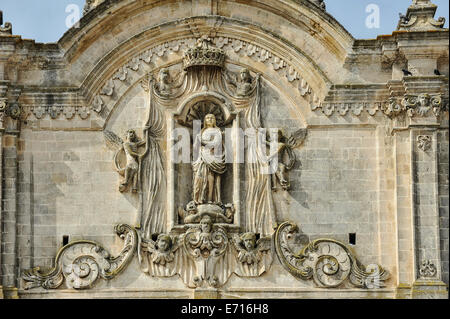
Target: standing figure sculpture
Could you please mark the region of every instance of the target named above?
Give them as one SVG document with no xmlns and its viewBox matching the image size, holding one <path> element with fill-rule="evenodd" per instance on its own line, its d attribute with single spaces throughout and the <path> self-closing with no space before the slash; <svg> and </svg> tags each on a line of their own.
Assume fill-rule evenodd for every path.
<svg viewBox="0 0 450 319">
<path fill-rule="evenodd" d="M 114 160 L 115 168 L 123 178 L 123 179 L 119 186 L 119 192 L 125 192 L 130 185 L 133 193 L 138 192 L 139 170 L 139 160 L 143 155 L 138 152 L 140 148 L 146 145 L 146 142 L 138 138 L 135 130 L 131 129 L 127 131 L 126 137 L 126 141 L 123 140 L 113 132 L 105 130 L 104 135 L 107 146 L 111 149 L 115 151 Z"/>
<path fill-rule="evenodd" d="M 287 174 L 288 171 L 291 170 L 297 160 L 296 156 L 293 150 L 302 144 L 306 137 L 307 133 L 307 129 L 300 129 L 288 137 L 285 136 L 281 130 L 278 130 L 277 135 L 276 141 L 267 142 L 268 146 L 270 146 L 270 143 L 276 143 L 276 148 L 274 153 L 270 155 L 269 159 L 271 166 L 274 162 L 276 164 L 276 168 L 274 174 L 272 174 L 272 189 L 276 190 L 277 180 L 284 191 L 290 190 L 290 183 Z M 277 161 L 273 162 L 273 158 L 277 157 Z"/>
<path fill-rule="evenodd" d="M 221 205 L 221 175 L 226 172 L 225 156 L 222 145 L 222 132 L 216 124 L 216 117 L 212 114 L 207 114 L 204 119 L 204 126 L 200 133 L 195 137 L 194 148 L 199 150 L 199 155 L 197 159 L 193 164 L 193 201 L 197 204 L 216 204 Z"/>
<path fill-rule="evenodd" d="M 132 192 L 137 192 L 138 184 L 138 174 L 139 169 L 138 158 L 141 155 L 137 152 L 139 147 L 145 144 L 145 142 L 138 139 L 134 130 L 127 130 L 127 140 L 123 143 L 123 147 L 126 155 L 127 163 L 125 169 L 123 182 L 119 185 L 119 191 L 122 192 L 132 183 Z"/>
</svg>

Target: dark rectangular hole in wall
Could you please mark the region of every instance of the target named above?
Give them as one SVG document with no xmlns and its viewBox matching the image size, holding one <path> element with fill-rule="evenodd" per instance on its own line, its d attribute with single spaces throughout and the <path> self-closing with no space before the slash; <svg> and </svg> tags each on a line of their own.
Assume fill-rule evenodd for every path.
<svg viewBox="0 0 450 319">
<path fill-rule="evenodd" d="M 356 245 L 356 233 L 349 233 L 349 244 L 354 245 Z"/>
<path fill-rule="evenodd" d="M 69 242 L 69 236 L 67 235 L 63 235 L 63 246 L 67 245 Z"/>
</svg>

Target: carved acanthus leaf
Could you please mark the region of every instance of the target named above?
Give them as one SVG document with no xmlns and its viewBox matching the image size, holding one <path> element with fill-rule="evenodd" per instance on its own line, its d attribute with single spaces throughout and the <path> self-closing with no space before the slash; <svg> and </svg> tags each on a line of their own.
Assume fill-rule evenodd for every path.
<svg viewBox="0 0 450 319">
<path fill-rule="evenodd" d="M 135 230 L 130 226 L 123 224 L 115 226 L 115 232 L 124 242 L 123 248 L 117 257 L 113 257 L 100 245 L 91 241 L 75 241 L 68 244 L 61 249 L 56 256 L 55 267 L 47 272 L 43 271 L 38 267 L 24 271 L 22 278 L 25 283 L 25 289 L 29 289 L 37 287 L 42 287 L 46 289 L 56 289 L 65 281 L 67 289 L 84 289 L 91 288 L 93 284 L 97 281 L 99 277 L 108 280 L 113 278 L 121 272 L 127 265 L 133 256 L 137 246 L 137 235 Z"/>
<path fill-rule="evenodd" d="M 311 242 L 307 245 L 297 254 L 293 253 L 289 243 L 294 234 L 298 232 L 298 227 L 291 222 L 285 222 L 277 227 L 275 234 L 275 249 L 279 259 L 283 266 L 293 275 L 301 279 L 309 279 L 313 278 L 314 282 L 320 287 L 338 287 L 348 280 L 353 285 L 357 287 L 370 289 L 383 287 L 383 282 L 389 278 L 388 272 L 378 265 L 372 265 L 365 267 L 359 262 L 350 250 L 344 244 L 332 239 L 318 239 Z"/>
</svg>

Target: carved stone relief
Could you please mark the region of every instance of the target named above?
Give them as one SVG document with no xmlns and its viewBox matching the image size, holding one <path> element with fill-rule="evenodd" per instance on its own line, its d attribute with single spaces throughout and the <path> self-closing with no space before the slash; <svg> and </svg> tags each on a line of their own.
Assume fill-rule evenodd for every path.
<svg viewBox="0 0 450 319">
<path fill-rule="evenodd" d="M 3 13 L 4 12 L 0 11 L 0 36 L 5 36 L 12 35 L 12 24 L 9 22 L 5 22 L 3 26 Z"/>
<path fill-rule="evenodd" d="M 420 135 L 418 136 L 417 137 L 417 145 L 419 149 L 425 152 L 429 151 L 432 147 L 432 137 L 428 135 Z"/>
<path fill-rule="evenodd" d="M 432 261 L 430 260 L 423 260 L 419 268 L 419 273 L 421 278 L 432 278 L 436 276 L 437 275 L 437 271 L 436 267 Z"/>
<path fill-rule="evenodd" d="M 70 289 L 87 289 L 92 287 L 99 278 L 107 279 L 111 279 L 118 275 L 127 265 L 133 257 L 136 250 L 138 238 L 135 230 L 126 224 L 116 225 L 115 230 L 117 234 L 124 242 L 123 248 L 117 257 L 112 257 L 105 249 L 95 242 L 87 241 L 74 241 L 63 247 L 58 253 L 55 260 L 55 267 L 48 271 L 42 270 L 38 267 L 25 271 L 22 277 L 25 282 L 25 289 L 40 287 L 47 289 L 55 289 L 59 287 L 65 282 L 66 287 Z"/>
<path fill-rule="evenodd" d="M 125 246 L 118 257 L 112 257 L 96 243 L 87 241 L 72 242 L 62 248 L 56 258 L 56 267 L 48 272 L 42 272 L 38 268 L 26 271 L 23 276 L 28 288 L 39 287 L 55 289 L 65 281 L 68 288 L 79 289 L 90 288 L 98 278 L 111 279 L 125 267 L 136 251 L 141 270 L 150 276 L 159 277 L 179 276 L 185 285 L 190 288 L 223 286 L 233 273 L 241 277 L 259 277 L 270 270 L 274 252 L 289 272 L 301 279 L 313 279 L 318 287 L 338 287 L 348 279 L 354 286 L 362 288 L 379 288 L 389 275 L 379 266 L 363 267 L 346 246 L 331 239 L 316 240 L 306 245 L 298 255 L 292 253 L 288 238 L 297 228 L 292 223 L 286 222 L 277 227 L 277 218 L 272 196 L 273 191 L 287 191 L 290 187 L 288 172 L 297 160 L 295 151 L 306 139 L 307 129 L 299 129 L 290 135 L 279 133 L 268 141 L 261 118 L 262 98 L 262 76 L 243 69 L 236 73 L 225 68 L 226 53 L 220 48 L 230 44 L 236 52 L 244 47 L 250 57 L 260 52 L 260 58 L 266 56 L 262 49 L 239 40 L 217 39 L 215 47 L 209 37 L 202 37 L 185 52 L 182 71 L 175 75 L 170 69 L 162 68 L 146 76 L 141 83 L 149 98 L 148 114 L 141 140 L 134 129 L 128 129 L 125 141 L 115 133 L 105 129 L 104 135 L 107 145 L 115 152 L 113 160 L 116 171 L 122 176 L 118 192 L 130 191 L 139 201 L 136 226 L 119 225 L 115 231 L 125 239 Z M 176 126 L 188 128 L 193 148 L 199 150 L 198 155 L 186 169 L 192 170 L 191 199 L 176 210 L 173 195 L 175 191 L 174 175 L 177 171 L 169 150 L 173 142 L 171 129 Z M 243 156 L 246 184 L 243 212 L 237 207 L 241 200 L 237 192 L 231 193 L 232 203 L 225 202 L 224 185 L 239 185 L 241 176 L 237 171 L 240 165 L 226 163 L 224 153 L 216 154 L 213 149 L 222 145 L 223 130 L 227 125 L 236 131 L 241 126 L 251 131 Z M 102 111 L 103 100 L 113 96 L 116 84 L 127 77 L 127 69 L 135 71 L 139 69 L 139 61 L 148 61 L 153 54 L 161 56 L 168 48 L 179 50 L 179 46 L 172 43 L 148 51 L 138 59 L 134 59 L 107 81 L 99 93 L 95 110 Z M 284 60 L 273 58 L 274 68 L 286 68 Z M 163 136 L 167 136 L 166 155 L 160 145 Z M 272 157 L 277 159 L 278 167 L 270 173 Z M 343 115 L 350 111 L 349 105 L 337 109 Z M 195 120 L 201 123 L 200 132 L 193 132 Z M 45 110 L 37 107 L 34 114 L 41 117 Z M 233 173 L 230 179 L 223 178 L 228 171 Z M 268 156 L 262 153 L 271 145 Z M 233 152 L 239 153 L 235 140 Z M 53 110 L 55 117 L 62 109 Z M 166 162 L 163 155 L 170 156 Z"/>
<path fill-rule="evenodd" d="M 129 187 L 131 187 L 132 192 L 136 193 L 138 189 L 139 163 L 139 158 L 143 156 L 142 152 L 139 153 L 138 149 L 146 146 L 146 142 L 139 139 L 134 130 L 131 129 L 127 131 L 126 141 L 124 141 L 114 133 L 110 131 L 104 131 L 105 140 L 110 148 L 116 151 L 114 157 L 114 164 L 117 171 L 120 175 L 124 177 L 119 187 L 119 192 L 124 192 Z"/>
<path fill-rule="evenodd" d="M 397 30 L 408 31 L 433 31 L 438 30 L 443 28 L 445 24 L 445 18 L 441 17 L 440 16 L 437 20 L 433 19 L 436 12 L 437 6 L 433 4 L 430 0 L 414 0 L 412 5 L 408 9 L 406 15 L 400 14 L 400 20 L 398 24 Z"/>
<path fill-rule="evenodd" d="M 299 253 L 294 253 L 290 245 L 290 241 L 295 233 L 299 231 L 298 226 L 290 222 L 283 222 L 277 229 L 274 240 L 276 253 L 280 261 L 287 271 L 297 278 L 305 280 L 313 279 L 317 286 L 322 287 L 337 287 L 342 285 L 347 281 L 354 286 L 361 288 L 379 288 L 384 286 L 383 282 L 389 278 L 389 273 L 378 265 L 363 266 L 356 258 L 350 250 L 344 244 L 332 239 L 317 239 L 304 246 Z"/>
</svg>

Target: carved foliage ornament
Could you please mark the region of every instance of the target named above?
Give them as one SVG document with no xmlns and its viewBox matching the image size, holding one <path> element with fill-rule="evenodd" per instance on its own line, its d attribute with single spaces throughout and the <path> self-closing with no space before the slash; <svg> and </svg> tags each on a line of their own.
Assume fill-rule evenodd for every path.
<svg viewBox="0 0 450 319">
<path fill-rule="evenodd" d="M 123 248 L 117 257 L 112 257 L 105 249 L 95 242 L 87 241 L 74 241 L 61 248 L 56 257 L 54 268 L 47 272 L 43 271 L 38 267 L 24 271 L 22 278 L 25 282 L 25 289 L 29 289 L 37 287 L 42 287 L 46 289 L 56 289 L 65 281 L 66 287 L 70 289 L 84 289 L 91 288 L 96 281 L 100 277 L 104 279 L 112 279 L 122 271 L 130 261 L 133 256 L 137 246 L 137 235 L 135 230 L 130 226 L 123 224 L 115 226 L 115 232 L 124 242 Z"/>
<path fill-rule="evenodd" d="M 157 277 L 170 277 L 178 274 L 186 285 L 191 288 L 208 286 L 213 287 L 223 286 L 233 272 L 242 277 L 256 277 L 269 270 L 272 262 L 271 237 L 267 237 L 256 240 L 256 234 L 250 233 L 229 235 L 225 227 L 213 223 L 210 217 L 206 215 L 198 225 L 188 225 L 185 233 L 177 236 L 172 236 L 168 234 L 159 234 L 156 241 L 143 239 L 140 246 L 141 252 L 139 257 L 145 273 Z"/>
<path fill-rule="evenodd" d="M 349 114 L 356 116 L 360 116 L 363 112 L 367 112 L 370 116 L 374 116 L 378 111 L 382 109 L 382 103 L 378 102 L 361 102 L 357 103 L 351 102 L 325 102 L 320 105 L 313 104 L 312 111 L 319 110 L 328 117 L 334 115 L 332 114 L 337 114 L 341 116 L 345 116 Z"/>
<path fill-rule="evenodd" d="M 311 242 L 307 245 L 297 254 L 293 252 L 290 246 L 290 239 L 292 239 L 294 234 L 298 232 L 298 226 L 290 222 L 283 222 L 277 229 L 274 236 L 275 245 L 275 249 L 279 259 L 285 269 L 291 273 L 295 277 L 306 280 L 313 279 L 316 284 L 320 287 L 339 287 L 347 281 L 354 286 L 361 288 L 379 288 L 384 286 L 383 282 L 389 278 L 388 272 L 378 265 L 372 265 L 365 267 L 359 262 L 350 250 L 343 243 L 330 239 L 318 239 Z"/>
<path fill-rule="evenodd" d="M 122 67 L 118 69 L 114 75 L 104 83 L 99 93 L 93 99 L 91 105 L 91 109 L 98 113 L 103 110 L 109 99 L 115 99 L 114 92 L 122 82 L 126 81 L 130 70 L 136 72 L 138 71 L 143 62 L 148 65 L 155 62 L 157 58 L 161 58 L 171 52 L 175 53 L 179 52 L 181 47 L 187 47 L 187 54 L 183 56 L 184 67 L 189 68 L 190 66 L 209 65 L 222 67 L 224 64 L 226 51 L 231 50 L 236 53 L 241 52 L 256 61 L 270 65 L 276 71 L 285 76 L 286 80 L 297 88 L 301 96 L 307 98 L 310 103 L 312 108 L 317 108 L 320 104 L 319 98 L 312 89 L 305 79 L 301 77 L 299 72 L 290 64 L 269 51 L 255 44 L 250 43 L 243 40 L 226 37 L 217 37 L 215 38 L 203 37 L 199 39 L 190 38 L 163 43 L 147 50 L 140 54 L 134 57 Z M 216 44 L 216 48 L 212 47 L 212 43 Z M 105 99 L 101 99 L 101 94 Z"/>
<path fill-rule="evenodd" d="M 3 113 L 3 117 L 5 115 L 10 117 L 15 120 L 19 119 L 19 118 L 22 113 L 22 111 L 18 103 L 8 103 L 8 100 L 5 98 L 1 98 L 0 101 L 0 112 Z"/>
<path fill-rule="evenodd" d="M 419 149 L 425 152 L 429 151 L 432 147 L 432 137 L 428 135 L 420 135 L 418 136 L 417 137 L 417 145 Z"/>
<path fill-rule="evenodd" d="M 441 113 L 441 112 L 446 110 L 446 104 L 443 100 L 441 94 L 430 94 L 425 93 L 417 95 L 407 94 L 403 98 L 399 99 L 400 98 L 391 97 L 387 103 L 383 107 L 383 112 L 390 117 L 394 117 L 406 115 L 411 118 L 416 117 L 428 117 L 433 116 L 438 117 Z"/>
<path fill-rule="evenodd" d="M 441 94 L 435 94 L 431 95 L 426 93 L 422 94 L 416 95 L 407 95 L 402 99 L 402 104 L 407 110 L 407 115 L 410 117 L 425 117 L 434 115 L 435 117 L 439 116 L 443 106 Z"/>
<path fill-rule="evenodd" d="M 222 286 L 233 272 L 242 277 L 256 277 L 269 270 L 272 259 L 272 250 L 271 237 L 258 239 L 255 233 L 229 236 L 225 228 L 212 223 L 207 217 L 198 225 L 190 225 L 185 234 L 178 236 L 171 236 L 167 234 L 160 234 L 156 241 L 141 239 L 133 228 L 127 225 L 116 225 L 116 232 L 124 241 L 124 246 L 118 257 L 111 257 L 109 253 L 97 243 L 88 241 L 77 241 L 69 243 L 58 252 L 55 263 L 56 267 L 47 272 L 35 268 L 25 271 L 22 277 L 25 282 L 25 289 L 40 287 L 47 289 L 55 289 L 61 286 L 64 280 L 68 289 L 90 289 L 98 278 L 111 279 L 121 272 L 130 261 L 138 244 L 144 255 L 148 254 L 151 265 L 145 270 L 153 276 L 168 277 L 178 274 L 188 286 L 193 288 L 203 286 L 205 282 L 212 287 Z M 278 226 L 274 235 L 275 252 L 285 269 L 299 279 L 308 280 L 312 279 L 318 287 L 331 288 L 340 286 L 347 282 L 356 287 L 369 289 L 380 288 L 389 277 L 388 272 L 378 265 L 363 266 L 345 245 L 332 239 L 317 239 L 304 246 L 298 254 L 292 253 L 291 240 L 299 228 L 291 222 L 285 222 Z M 422 277 L 433 277 L 436 272 L 434 265 L 428 261 L 423 263 L 420 272 Z M 189 276 L 193 276 L 193 287 L 189 283 Z"/>
</svg>

